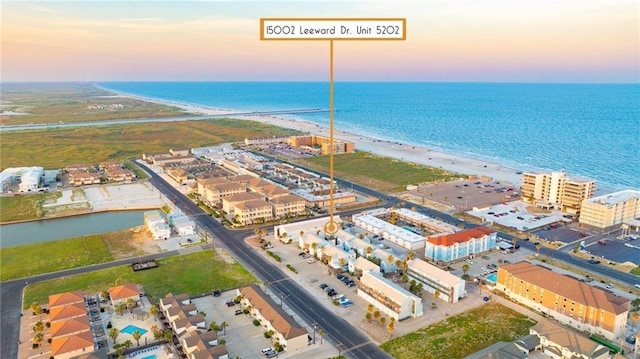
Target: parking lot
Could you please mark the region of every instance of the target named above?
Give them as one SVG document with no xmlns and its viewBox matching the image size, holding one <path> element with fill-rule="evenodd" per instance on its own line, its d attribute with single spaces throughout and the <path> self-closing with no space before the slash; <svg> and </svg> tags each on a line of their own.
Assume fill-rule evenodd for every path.
<svg viewBox="0 0 640 359">
<path fill-rule="evenodd" d="M 594 257 L 604 258 L 610 261 L 619 263 L 630 262 L 640 266 L 640 240 L 632 241 L 616 239 L 617 238 L 608 238 L 610 239 L 600 240 L 586 246 L 586 250 Z"/>
<path fill-rule="evenodd" d="M 561 227 L 551 228 L 547 225 L 545 228 L 539 229 L 533 232 L 537 237 L 544 239 L 548 241 L 559 241 L 565 243 L 570 243 L 581 239 L 588 236 L 588 233 L 574 229 L 566 227 Z"/>
<path fill-rule="evenodd" d="M 528 204 L 518 201 L 503 204 L 503 203 L 479 210 L 468 211 L 467 213 L 476 217 L 480 218 L 484 221 L 494 222 L 505 226 L 525 231 L 550 226 L 561 222 L 568 221 L 563 217 L 563 213 L 558 211 L 551 211 L 545 214 L 539 213 L 531 213 L 527 210 Z"/>
<path fill-rule="evenodd" d="M 514 188 L 512 184 L 498 181 L 483 181 L 478 179 L 476 180 L 470 180 L 442 183 L 431 185 L 420 185 L 417 190 L 407 191 L 414 196 L 420 197 L 447 205 L 456 207 L 460 210 L 469 210 L 475 208 L 484 208 L 491 205 L 520 199 L 517 188 Z"/>
<path fill-rule="evenodd" d="M 199 311 L 203 311 L 205 315 L 207 328 L 213 320 L 219 325 L 223 322 L 229 324 L 225 331 L 218 332 L 218 337 L 226 339 L 226 344 L 230 357 L 255 358 L 265 357 L 262 352 L 263 349 L 273 346 L 270 339 L 264 337 L 264 328 L 254 325 L 248 314 L 242 314 L 240 303 L 228 307 L 226 303 L 233 300 L 236 296 L 236 290 L 221 293 L 218 298 L 212 295 L 192 299 Z M 294 353 L 282 352 L 277 354 L 279 358 L 304 358 L 329 357 L 337 355 L 337 350 L 327 343 L 320 345 L 318 339 L 315 345 L 311 345 Z M 307 327 L 311 337 L 313 334 L 312 327 Z"/>
</svg>

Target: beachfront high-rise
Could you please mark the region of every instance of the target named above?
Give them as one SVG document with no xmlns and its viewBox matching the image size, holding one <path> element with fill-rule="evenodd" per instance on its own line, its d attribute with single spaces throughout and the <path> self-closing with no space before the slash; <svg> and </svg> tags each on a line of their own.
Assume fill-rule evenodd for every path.
<svg viewBox="0 0 640 359">
<path fill-rule="evenodd" d="M 521 191 L 521 195 L 523 199 L 542 207 L 557 209 L 572 214 L 579 214 L 581 205 L 583 200 L 593 197 L 595 190 L 595 181 L 590 179 L 575 177 L 569 177 L 563 172 L 541 173 L 525 172 L 523 176 Z"/>
<path fill-rule="evenodd" d="M 635 219 L 640 217 L 640 191 L 632 190 L 625 190 L 584 200 L 582 203 L 582 209 L 580 215 L 579 222 L 584 225 L 591 226 L 600 229 L 607 229 Z"/>
</svg>

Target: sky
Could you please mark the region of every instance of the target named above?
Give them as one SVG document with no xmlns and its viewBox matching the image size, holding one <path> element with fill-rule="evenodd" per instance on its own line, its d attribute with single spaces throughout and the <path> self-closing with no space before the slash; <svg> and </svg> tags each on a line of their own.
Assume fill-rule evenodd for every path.
<svg viewBox="0 0 640 359">
<path fill-rule="evenodd" d="M 336 41 L 334 48 L 335 80 L 341 81 L 524 82 L 640 83 L 640 6 L 638 0 L 481 0 L 291 1 L 200 1 L 196 2 L 148 1 L 44 1 L 32 2 L 4 0 L 0 3 L 1 31 L 0 80 L 5 81 L 327 81 L 329 74 L 329 41 L 260 41 L 259 18 L 267 17 L 398 17 L 407 19 L 407 41 Z"/>
</svg>

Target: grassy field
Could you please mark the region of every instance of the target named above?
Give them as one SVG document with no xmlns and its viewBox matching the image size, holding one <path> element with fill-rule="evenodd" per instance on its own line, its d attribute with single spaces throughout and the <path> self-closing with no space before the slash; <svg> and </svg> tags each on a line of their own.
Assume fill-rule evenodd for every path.
<svg viewBox="0 0 640 359">
<path fill-rule="evenodd" d="M 138 283 L 143 285 L 145 292 L 155 301 L 169 293 L 186 293 L 193 295 L 204 293 L 216 289 L 225 290 L 254 283 L 256 279 L 243 267 L 237 263 L 230 264 L 219 257 L 213 255 L 212 251 L 204 251 L 158 260 L 159 267 L 155 269 L 133 272 L 130 266 L 122 266 L 38 283 L 30 285 L 25 289 L 24 303 L 26 308 L 33 302 L 46 303 L 50 294 L 76 290 L 82 290 L 89 294 L 96 293 L 107 289 L 120 279 L 125 283 Z"/>
<path fill-rule="evenodd" d="M 640 266 L 639 266 L 635 268 L 630 271 L 630 273 L 636 275 L 640 276 Z"/>
<path fill-rule="evenodd" d="M 0 197 L 0 223 L 24 220 L 30 220 L 42 218 L 46 212 L 43 209 L 42 204 L 51 199 L 52 200 L 60 196 L 60 194 L 55 192 L 50 193 L 43 193 L 15 196 L 17 197 Z"/>
<path fill-rule="evenodd" d="M 535 324 L 533 320 L 508 308 L 495 303 L 491 303 L 483 306 L 449 318 L 443 321 L 400 337 L 395 338 L 382 344 L 381 348 L 397 359 L 439 359 L 443 358 L 454 359 L 462 358 L 499 341 L 509 342 L 529 333 L 529 328 Z"/>
<path fill-rule="evenodd" d="M 113 260 L 112 256 L 101 236 L 97 235 L 88 236 L 43 243 L 37 243 L 14 247 L 0 249 L 0 280 L 4 281 L 39 274 L 105 262 Z"/>
<path fill-rule="evenodd" d="M 63 123 L 94 121 L 117 119 L 154 118 L 186 115 L 183 110 L 175 107 L 128 98 L 122 97 L 114 97 L 112 93 L 99 89 L 88 83 L 41 83 L 37 84 L 15 83 L 11 84 L 3 84 L 2 91 L 3 104 L 7 106 L 2 110 L 24 113 L 20 115 L 0 115 L 0 123 L 4 125 L 37 124 L 65 122 Z M 115 108 L 114 104 L 121 105 Z"/>
<path fill-rule="evenodd" d="M 49 169 L 61 168 L 74 163 L 85 163 L 96 164 L 103 161 L 114 160 L 123 160 L 134 157 L 140 157 L 142 153 L 168 152 L 169 148 L 188 148 L 215 145 L 227 142 L 241 141 L 248 137 L 293 134 L 295 131 L 245 120 L 221 119 L 213 120 L 192 121 L 146 124 L 135 124 L 34 130 L 3 133 L 0 143 L 0 162 L 3 168 L 36 165 Z"/>
<path fill-rule="evenodd" d="M 393 158 L 374 155 L 366 152 L 357 151 L 351 154 L 341 154 L 334 157 L 334 169 L 336 176 L 384 192 L 395 192 L 403 190 L 406 185 L 426 182 L 447 181 L 460 178 L 461 175 L 435 168 L 402 161 Z M 301 165 L 325 172 L 329 171 L 329 156 L 320 156 L 301 160 L 293 161 Z"/>
</svg>

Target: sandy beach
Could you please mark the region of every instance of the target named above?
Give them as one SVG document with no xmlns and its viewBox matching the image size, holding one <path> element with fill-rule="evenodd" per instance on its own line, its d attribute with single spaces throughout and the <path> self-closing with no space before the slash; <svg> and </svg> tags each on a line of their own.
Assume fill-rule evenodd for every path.
<svg viewBox="0 0 640 359">
<path fill-rule="evenodd" d="M 521 175 L 516 174 L 517 169 L 510 168 L 494 163 L 468 158 L 462 156 L 404 143 L 368 137 L 361 135 L 344 131 L 339 128 L 334 128 L 334 138 L 354 142 L 356 150 L 364 151 L 383 156 L 395 158 L 399 160 L 421 164 L 467 175 L 488 176 L 494 180 L 503 181 L 519 186 L 521 182 Z M 232 116 L 239 119 L 250 120 L 318 135 L 329 136 L 329 128 L 318 124 L 296 119 L 287 119 L 276 116 Z M 201 106 L 161 100 L 123 93 L 117 93 L 121 96 L 178 107 L 188 113 L 209 115 L 232 114 L 239 111 Z M 108 91 L 114 91 L 104 88 Z"/>
</svg>

